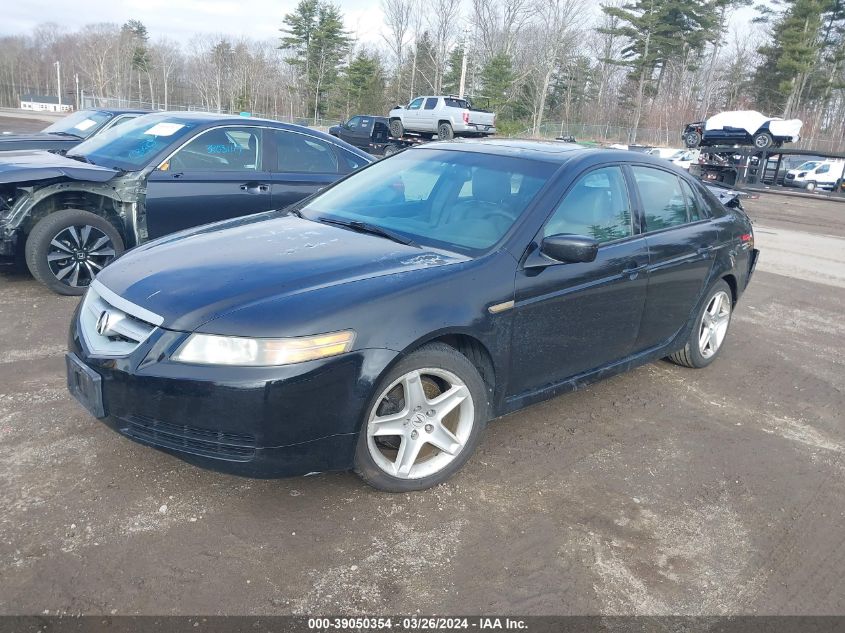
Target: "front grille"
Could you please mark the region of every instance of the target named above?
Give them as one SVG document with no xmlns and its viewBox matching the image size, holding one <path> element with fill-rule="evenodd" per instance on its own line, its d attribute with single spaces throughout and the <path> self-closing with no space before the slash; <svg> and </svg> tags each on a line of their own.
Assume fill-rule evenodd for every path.
<svg viewBox="0 0 845 633">
<path fill-rule="evenodd" d="M 163 320 L 158 316 L 117 296 L 95 280 L 89 288 L 84 299 L 79 319 L 81 333 L 92 355 L 114 357 L 119 357 L 128 355 L 147 339 Z"/>
<path fill-rule="evenodd" d="M 256 441 L 253 435 L 221 432 L 187 425 L 168 423 L 145 416 L 130 415 L 119 418 L 126 426 L 121 426 L 121 431 L 130 437 L 155 446 L 206 457 L 241 462 L 250 461 L 255 455 Z"/>
</svg>

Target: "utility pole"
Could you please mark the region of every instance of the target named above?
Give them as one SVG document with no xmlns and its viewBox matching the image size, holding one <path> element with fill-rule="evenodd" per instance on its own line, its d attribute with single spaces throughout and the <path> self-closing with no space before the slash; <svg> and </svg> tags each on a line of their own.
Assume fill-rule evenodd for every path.
<svg viewBox="0 0 845 633">
<path fill-rule="evenodd" d="M 459 92 L 459 97 L 464 98 L 467 68 L 468 46 L 468 29 L 465 27 L 464 32 L 463 52 Z"/>
<path fill-rule="evenodd" d="M 76 72 L 74 75 L 76 94 L 76 98 L 75 109 L 78 111 L 80 108 L 80 99 L 79 80 L 79 76 Z"/>
<path fill-rule="evenodd" d="M 61 89 L 61 80 L 60 61 L 56 61 L 55 63 L 57 74 L 57 84 L 58 102 L 61 111 L 62 100 Z"/>
</svg>

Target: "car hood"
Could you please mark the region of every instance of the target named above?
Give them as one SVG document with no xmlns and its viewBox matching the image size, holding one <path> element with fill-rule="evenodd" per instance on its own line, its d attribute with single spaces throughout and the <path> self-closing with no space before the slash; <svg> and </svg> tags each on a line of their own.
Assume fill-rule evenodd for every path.
<svg viewBox="0 0 845 633">
<path fill-rule="evenodd" d="M 123 298 L 162 317 L 164 328 L 182 331 L 193 331 L 205 323 L 229 312 L 259 303 L 366 279 L 466 261 L 464 256 L 400 244 L 387 239 L 276 212 L 270 212 L 174 234 L 128 252 L 98 275 L 99 282 Z"/>
<path fill-rule="evenodd" d="M 46 151 L 8 151 L 0 153 L 0 183 L 29 182 L 63 177 L 78 180 L 104 182 L 115 176 L 119 172 L 116 170 L 89 164 Z"/>
</svg>

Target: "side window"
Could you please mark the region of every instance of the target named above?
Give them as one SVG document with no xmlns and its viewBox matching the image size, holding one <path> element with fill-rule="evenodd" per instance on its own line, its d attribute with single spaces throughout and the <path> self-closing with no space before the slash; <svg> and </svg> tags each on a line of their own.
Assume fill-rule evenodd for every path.
<svg viewBox="0 0 845 633">
<path fill-rule="evenodd" d="M 336 147 L 334 149 L 339 161 L 339 172 L 345 174 L 350 173 L 368 164 L 368 162 L 363 158 L 342 148 Z"/>
<path fill-rule="evenodd" d="M 427 110 L 432 110 L 436 107 L 438 102 L 438 98 L 436 97 L 430 97 L 432 98 L 427 98 L 425 104 L 424 109 Z"/>
<path fill-rule="evenodd" d="M 277 172 L 338 173 L 339 169 L 337 158 L 330 144 L 314 137 L 298 133 L 276 130 L 275 134 L 278 163 Z"/>
<path fill-rule="evenodd" d="M 628 237 L 633 234 L 631 209 L 625 179 L 621 168 L 616 166 L 597 169 L 586 174 L 580 178 L 555 210 L 544 228 L 544 237 L 557 234 L 572 234 L 590 236 L 601 242 L 607 242 Z"/>
<path fill-rule="evenodd" d="M 818 174 L 822 174 L 827 173 L 830 171 L 830 166 L 829 164 L 825 164 L 821 166 L 816 170 L 817 175 Z"/>
<path fill-rule="evenodd" d="M 244 127 L 213 128 L 202 133 L 179 150 L 169 161 L 169 169 L 173 171 L 187 170 L 220 171 L 260 171 L 261 153 L 261 128 Z"/>
<path fill-rule="evenodd" d="M 119 126 L 137 117 L 138 115 L 131 114 L 129 115 L 125 115 L 118 117 L 110 124 L 109 129 Z"/>
<path fill-rule="evenodd" d="M 360 125 L 361 121 L 361 117 L 353 117 L 347 121 L 346 127 L 351 130 L 354 130 Z"/>
<path fill-rule="evenodd" d="M 647 167 L 633 166 L 632 170 L 639 190 L 645 217 L 647 231 L 654 231 L 687 223 L 687 211 L 685 199 L 681 189 L 679 178 L 673 174 L 657 169 Z"/>
<path fill-rule="evenodd" d="M 695 222 L 706 218 L 707 214 L 703 210 L 700 202 L 687 181 L 681 180 L 682 187 L 686 200 L 690 221 Z"/>
<path fill-rule="evenodd" d="M 411 110 L 419 110 L 423 102 L 423 98 L 421 97 L 414 100 L 409 104 L 408 109 Z"/>
</svg>

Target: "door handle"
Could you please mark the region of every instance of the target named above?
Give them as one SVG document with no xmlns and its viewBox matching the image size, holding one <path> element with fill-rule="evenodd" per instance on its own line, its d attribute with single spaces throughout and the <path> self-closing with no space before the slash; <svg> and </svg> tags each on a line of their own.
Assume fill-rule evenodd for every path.
<svg viewBox="0 0 845 633">
<path fill-rule="evenodd" d="M 248 183 L 240 185 L 240 190 L 252 194 L 264 193 L 269 192 L 270 186 L 266 184 L 251 183 Z"/>
<path fill-rule="evenodd" d="M 713 246 L 703 246 L 697 249 L 696 254 L 700 256 L 707 256 L 717 249 Z"/>
<path fill-rule="evenodd" d="M 629 276 L 631 280 L 636 279 L 639 273 L 644 271 L 648 268 L 648 264 L 638 264 L 635 262 L 630 262 L 622 271 L 623 275 Z"/>
</svg>

